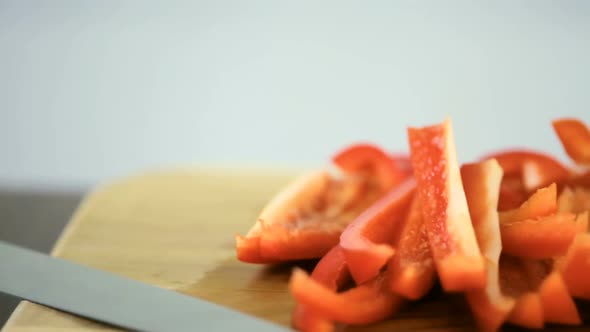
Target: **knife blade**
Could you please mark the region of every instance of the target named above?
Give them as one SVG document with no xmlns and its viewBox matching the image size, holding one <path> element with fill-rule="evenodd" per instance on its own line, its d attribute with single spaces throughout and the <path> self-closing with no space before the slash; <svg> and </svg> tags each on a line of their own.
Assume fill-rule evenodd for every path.
<svg viewBox="0 0 590 332">
<path fill-rule="evenodd" d="M 226 308 L 216 304 L 93 268 L 0 241 L 0 291 L 14 296 L 80 316 L 126 329 L 145 332 L 176 331 L 180 332 L 204 330 L 213 331 L 251 330 L 264 332 L 279 331 L 287 331 L 288 329 L 243 313 Z"/>
</svg>

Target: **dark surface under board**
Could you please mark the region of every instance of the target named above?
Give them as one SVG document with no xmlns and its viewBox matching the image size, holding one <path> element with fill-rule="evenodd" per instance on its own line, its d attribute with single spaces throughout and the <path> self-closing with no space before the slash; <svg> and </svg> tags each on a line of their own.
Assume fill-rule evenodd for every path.
<svg viewBox="0 0 590 332">
<path fill-rule="evenodd" d="M 48 253 L 80 201 L 82 194 L 74 192 L 49 192 L 21 191 L 10 189 L 4 189 L 0 187 L 0 240 L 9 242 L 43 252 Z M 20 300 L 0 292 L 0 327 L 2 327 Z"/>
</svg>

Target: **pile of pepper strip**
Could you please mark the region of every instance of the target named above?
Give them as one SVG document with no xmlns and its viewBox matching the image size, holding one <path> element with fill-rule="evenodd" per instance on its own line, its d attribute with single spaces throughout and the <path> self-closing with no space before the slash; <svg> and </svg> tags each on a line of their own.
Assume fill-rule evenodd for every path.
<svg viewBox="0 0 590 332">
<path fill-rule="evenodd" d="M 335 154 L 330 167 L 303 175 L 280 192 L 269 202 L 247 235 L 236 237 L 237 256 L 242 262 L 268 264 L 305 259 L 320 259 L 311 274 L 295 267 L 289 282 L 289 289 L 296 302 L 292 318 L 293 327 L 302 331 L 332 331 L 337 324 L 364 325 L 395 318 L 395 314 L 405 302 L 422 300 L 437 282 L 446 293 L 463 293 L 480 331 L 496 331 L 506 322 L 527 328 L 541 328 L 548 324 L 580 325 L 582 321 L 573 298 L 590 300 L 590 237 L 588 217 L 590 206 L 590 129 L 578 119 L 564 118 L 553 121 L 553 127 L 566 152 L 573 162 L 569 167 L 543 152 L 528 150 L 507 150 L 487 154 L 479 160 L 462 165 L 458 164 L 451 120 L 420 128 L 408 128 L 409 155 L 391 154 L 372 144 L 355 144 Z"/>
</svg>

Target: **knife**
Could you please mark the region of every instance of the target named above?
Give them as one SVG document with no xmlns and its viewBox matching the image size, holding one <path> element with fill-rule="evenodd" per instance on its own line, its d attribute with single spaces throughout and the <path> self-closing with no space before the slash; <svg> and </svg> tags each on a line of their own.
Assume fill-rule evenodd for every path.
<svg viewBox="0 0 590 332">
<path fill-rule="evenodd" d="M 288 329 L 260 319 L 226 308 L 216 304 L 96 269 L 92 268 L 0 241 L 0 291 L 33 302 L 129 330 L 151 332 L 170 331 L 177 332 L 206 330 L 210 331 L 233 331 L 242 330 L 267 332 L 276 331 L 287 331 Z"/>
</svg>

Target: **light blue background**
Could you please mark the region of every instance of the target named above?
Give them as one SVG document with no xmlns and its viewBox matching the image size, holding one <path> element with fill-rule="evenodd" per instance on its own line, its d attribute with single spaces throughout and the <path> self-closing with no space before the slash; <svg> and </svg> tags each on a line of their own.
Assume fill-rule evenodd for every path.
<svg viewBox="0 0 590 332">
<path fill-rule="evenodd" d="M 371 140 L 394 150 L 406 150 L 406 126 L 441 122 L 448 114 L 454 121 L 459 158 L 465 162 L 493 149 L 519 144 L 564 156 L 549 123 L 557 116 L 578 116 L 590 122 L 590 1 L 329 1 L 212 1 L 208 2 L 80 1 L 0 1 L 0 183 L 19 186 L 81 187 L 148 170 L 187 165 L 226 165 L 307 166 L 323 164 L 334 150 L 354 140 Z"/>
</svg>

